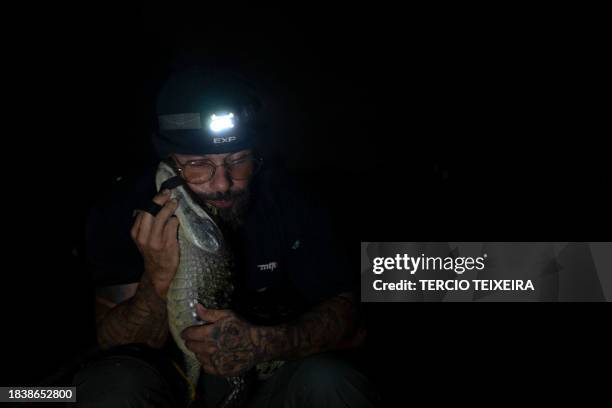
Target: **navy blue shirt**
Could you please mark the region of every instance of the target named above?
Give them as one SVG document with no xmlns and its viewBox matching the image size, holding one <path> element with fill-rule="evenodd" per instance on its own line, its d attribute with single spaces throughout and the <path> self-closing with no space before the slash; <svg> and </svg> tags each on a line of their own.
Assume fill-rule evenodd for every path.
<svg viewBox="0 0 612 408">
<path fill-rule="evenodd" d="M 297 188 L 295 183 L 270 171 L 262 171 L 251 182 L 252 197 L 243 227 L 228 236 L 236 261 L 236 289 L 233 308 L 245 317 L 262 324 L 273 324 L 288 320 L 314 305 L 339 293 L 356 289 L 359 276 L 350 273 L 346 261 L 334 239 L 329 213 L 309 195 Z M 138 282 L 142 276 L 143 266 L 142 259 L 130 236 L 130 231 L 133 221 L 132 212 L 155 195 L 154 174 L 155 168 L 138 177 L 118 182 L 113 192 L 104 200 L 93 208 L 88 219 L 87 234 L 87 259 L 95 286 L 103 286 Z"/>
</svg>

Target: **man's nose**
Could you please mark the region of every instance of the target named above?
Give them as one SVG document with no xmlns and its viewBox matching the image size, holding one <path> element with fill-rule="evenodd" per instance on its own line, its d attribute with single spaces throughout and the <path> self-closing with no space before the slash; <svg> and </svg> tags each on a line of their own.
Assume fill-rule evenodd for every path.
<svg viewBox="0 0 612 408">
<path fill-rule="evenodd" d="M 231 186 L 231 182 L 224 167 L 218 168 L 213 177 L 210 181 L 210 185 L 211 189 L 215 192 L 219 192 L 224 193 L 228 191 Z"/>
</svg>

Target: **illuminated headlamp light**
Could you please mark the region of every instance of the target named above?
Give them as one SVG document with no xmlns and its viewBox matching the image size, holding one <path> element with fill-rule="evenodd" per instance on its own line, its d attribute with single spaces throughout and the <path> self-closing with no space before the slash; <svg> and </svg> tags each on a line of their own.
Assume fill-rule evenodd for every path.
<svg viewBox="0 0 612 408">
<path fill-rule="evenodd" d="M 217 133 L 225 131 L 231 129 L 235 127 L 235 119 L 234 114 L 230 112 L 226 114 L 212 114 L 208 124 L 209 128 L 212 132 Z"/>
</svg>

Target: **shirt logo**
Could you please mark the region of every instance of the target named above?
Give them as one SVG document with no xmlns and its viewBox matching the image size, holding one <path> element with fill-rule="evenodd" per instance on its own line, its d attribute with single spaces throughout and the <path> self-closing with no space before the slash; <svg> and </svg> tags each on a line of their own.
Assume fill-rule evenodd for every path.
<svg viewBox="0 0 612 408">
<path fill-rule="evenodd" d="M 257 265 L 260 271 L 272 271 L 277 268 L 278 264 L 277 262 L 273 261 L 266 264 L 263 264 Z"/>
</svg>

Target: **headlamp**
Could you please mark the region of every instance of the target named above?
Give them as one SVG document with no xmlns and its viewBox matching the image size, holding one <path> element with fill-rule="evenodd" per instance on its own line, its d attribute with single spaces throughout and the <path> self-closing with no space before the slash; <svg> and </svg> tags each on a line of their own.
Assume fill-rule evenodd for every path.
<svg viewBox="0 0 612 408">
<path fill-rule="evenodd" d="M 223 114 L 211 114 L 208 124 L 209 129 L 213 132 L 216 133 L 222 132 L 234 128 L 235 126 L 235 118 L 234 113 L 231 112 Z"/>
<path fill-rule="evenodd" d="M 164 158 L 171 154 L 187 154 L 191 155 L 224 154 L 253 148 L 262 130 L 259 113 L 263 106 L 252 85 L 240 76 L 231 72 L 218 72 L 214 69 L 187 68 L 174 72 L 166 81 L 158 94 L 156 111 L 158 119 L 158 125 L 153 138 L 153 142 L 158 155 Z"/>
</svg>

